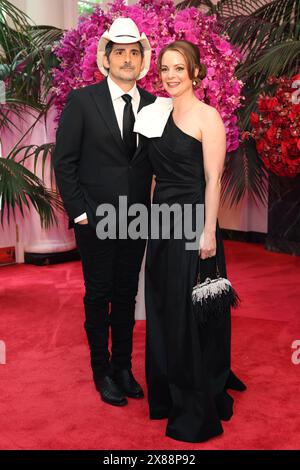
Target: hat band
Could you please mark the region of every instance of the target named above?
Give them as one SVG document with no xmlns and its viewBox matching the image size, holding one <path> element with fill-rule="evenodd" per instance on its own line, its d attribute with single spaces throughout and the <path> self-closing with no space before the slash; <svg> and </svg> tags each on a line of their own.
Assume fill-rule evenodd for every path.
<svg viewBox="0 0 300 470">
<path fill-rule="evenodd" d="M 127 37 L 136 38 L 136 36 L 134 36 L 126 34 L 127 35 L 117 35 L 114 37 Z"/>
</svg>

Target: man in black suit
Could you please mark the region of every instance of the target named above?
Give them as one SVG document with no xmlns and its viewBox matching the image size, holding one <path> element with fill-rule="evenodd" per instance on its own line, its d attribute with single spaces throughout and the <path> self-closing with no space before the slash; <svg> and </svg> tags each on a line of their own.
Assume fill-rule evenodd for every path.
<svg viewBox="0 0 300 470">
<path fill-rule="evenodd" d="M 70 225 L 74 227 L 77 244 L 81 255 L 85 285 L 85 328 L 89 344 L 94 382 L 102 400 L 112 405 L 122 406 L 127 404 L 127 397 L 140 398 L 144 396 L 142 389 L 133 376 L 131 359 L 135 304 L 139 273 L 146 243 L 145 239 L 98 239 L 96 232 L 97 219 L 96 210 L 100 204 L 112 204 L 118 212 L 119 196 L 126 196 L 128 204 L 141 203 L 149 208 L 152 176 L 152 169 L 148 159 L 146 139 L 133 133 L 134 118 L 139 110 L 155 101 L 155 97 L 136 86 L 136 80 L 146 75 L 150 66 L 151 51 L 149 42 L 144 34 L 140 34 L 134 22 L 127 18 L 118 18 L 99 40 L 97 61 L 101 72 L 108 77 L 98 84 L 74 90 L 70 93 L 60 121 L 53 160 L 57 184 L 70 220 Z M 112 340 L 111 355 L 108 346 L 109 326 Z"/>
</svg>

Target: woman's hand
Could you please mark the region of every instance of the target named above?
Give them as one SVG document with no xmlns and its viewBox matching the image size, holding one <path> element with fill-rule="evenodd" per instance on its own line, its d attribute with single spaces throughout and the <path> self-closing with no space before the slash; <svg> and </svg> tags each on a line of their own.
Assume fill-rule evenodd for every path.
<svg viewBox="0 0 300 470">
<path fill-rule="evenodd" d="M 216 255 L 216 237 L 215 233 L 208 233 L 202 232 L 200 239 L 199 248 L 199 255 L 202 259 L 206 259 L 210 257 L 212 257 Z"/>
</svg>

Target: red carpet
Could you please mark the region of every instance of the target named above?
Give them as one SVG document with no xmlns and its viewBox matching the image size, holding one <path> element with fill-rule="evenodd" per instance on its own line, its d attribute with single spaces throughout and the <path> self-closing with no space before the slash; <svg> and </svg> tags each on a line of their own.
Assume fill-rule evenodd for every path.
<svg viewBox="0 0 300 470">
<path fill-rule="evenodd" d="M 0 268 L 0 340 L 5 341 L 7 349 L 7 365 L 0 365 L 0 449 L 171 449 L 300 449 L 300 410 L 299 401 L 300 379 L 300 365 L 294 365 L 291 360 L 293 340 L 300 340 L 300 258 L 266 252 L 262 246 L 235 242 L 225 242 L 229 276 L 242 297 L 243 303 L 239 310 L 233 313 L 232 357 L 233 369 L 248 386 L 248 391 L 243 393 L 231 392 L 235 399 L 234 415 L 231 421 L 223 424 L 224 432 L 222 436 L 201 444 L 190 444 L 174 441 L 164 436 L 166 421 L 149 421 L 146 399 L 139 401 L 130 400 L 129 405 L 120 409 L 105 405 L 100 399 L 92 383 L 87 346 L 83 325 L 82 293 L 83 287 L 80 262 L 44 267 L 23 265 Z M 139 320 L 135 330 L 134 373 L 144 386 L 144 345 L 145 323 Z"/>
</svg>

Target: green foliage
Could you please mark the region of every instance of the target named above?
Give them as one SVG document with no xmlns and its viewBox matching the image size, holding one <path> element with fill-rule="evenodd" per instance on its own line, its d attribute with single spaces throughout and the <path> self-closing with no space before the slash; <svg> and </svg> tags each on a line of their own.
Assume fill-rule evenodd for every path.
<svg viewBox="0 0 300 470">
<path fill-rule="evenodd" d="M 101 5 L 103 2 L 103 0 L 86 0 L 88 1 L 81 0 L 83 1 L 78 1 L 78 7 L 79 13 L 80 15 L 87 14 L 91 14 L 96 5 Z"/>
<path fill-rule="evenodd" d="M 30 115 L 33 119 L 33 123 L 16 145 L 5 157 L 0 159 L 0 164 L 1 224 L 4 220 L 4 209 L 6 208 L 8 221 L 16 215 L 15 208 L 19 207 L 21 214 L 24 215 L 23 207 L 34 207 L 38 212 L 43 226 L 47 227 L 56 220 L 54 210 L 62 207 L 57 194 L 53 191 L 47 189 L 42 181 L 33 173 L 24 167 L 24 163 L 29 157 L 34 158 L 34 172 L 36 168 L 37 159 L 42 158 L 43 178 L 46 160 L 52 155 L 53 143 L 40 146 L 22 146 L 22 141 L 41 119 L 46 117 L 51 104 L 51 93 L 52 79 L 51 72 L 53 67 L 57 65 L 57 60 L 52 53 L 52 46 L 62 37 L 62 31 L 56 28 L 47 26 L 35 26 L 26 15 L 7 0 L 0 0 L 0 79 L 5 85 L 5 102 L 0 105 L 0 143 L 4 132 L 19 131 L 16 124 L 18 118 L 25 119 Z"/>
</svg>

